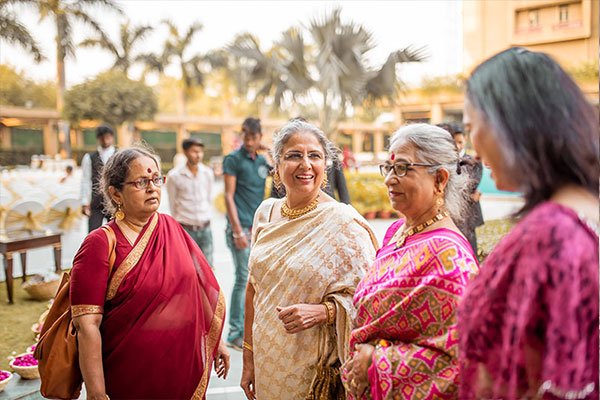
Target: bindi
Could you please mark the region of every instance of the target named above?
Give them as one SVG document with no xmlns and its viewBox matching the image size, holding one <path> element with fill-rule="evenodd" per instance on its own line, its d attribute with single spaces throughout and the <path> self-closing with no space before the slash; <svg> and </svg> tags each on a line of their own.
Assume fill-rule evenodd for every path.
<svg viewBox="0 0 600 400">
<path fill-rule="evenodd" d="M 147 171 L 149 173 L 153 172 L 152 171 L 151 168 L 148 168 Z"/>
<path fill-rule="evenodd" d="M 392 153 L 390 158 L 391 158 L 392 161 L 395 160 L 395 155 L 396 154 Z"/>
</svg>

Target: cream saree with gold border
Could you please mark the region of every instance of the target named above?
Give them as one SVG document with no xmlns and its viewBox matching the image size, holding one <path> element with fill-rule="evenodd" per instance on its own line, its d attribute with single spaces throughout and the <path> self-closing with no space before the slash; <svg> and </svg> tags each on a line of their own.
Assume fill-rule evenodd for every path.
<svg viewBox="0 0 600 400">
<path fill-rule="evenodd" d="M 335 202 L 320 203 L 316 209 L 297 219 L 269 222 L 274 204 L 283 200 L 269 199 L 262 203 L 255 215 L 252 245 L 249 263 L 249 281 L 255 290 L 254 303 L 253 342 L 256 389 L 257 399 L 304 399 L 308 393 L 319 361 L 321 347 L 330 366 L 339 358 L 343 364 L 348 353 L 348 344 L 354 316 L 353 297 L 356 286 L 374 259 L 377 245 L 373 233 L 364 219 L 350 206 Z M 318 304 L 327 299 L 335 303 L 337 313 L 335 325 L 314 327 L 296 334 L 287 334 L 278 317 L 276 306 L 287 306 L 300 303 Z"/>
</svg>

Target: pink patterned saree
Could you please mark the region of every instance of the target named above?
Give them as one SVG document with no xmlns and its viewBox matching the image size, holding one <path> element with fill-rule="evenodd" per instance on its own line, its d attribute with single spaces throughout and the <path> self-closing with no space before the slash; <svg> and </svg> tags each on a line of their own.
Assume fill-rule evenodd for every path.
<svg viewBox="0 0 600 400">
<path fill-rule="evenodd" d="M 369 386 L 362 399 L 391 399 L 396 398 L 411 399 L 458 398 L 458 346 L 456 310 L 468 280 L 478 272 L 478 264 L 469 244 L 463 236 L 453 231 L 442 228 L 408 237 L 403 246 L 397 249 L 392 237 L 403 223 L 400 219 L 389 228 L 373 265 L 357 287 L 354 298 L 357 314 L 350 342 L 351 350 L 356 344 L 365 343 L 377 345 L 369 372 Z M 345 370 L 342 379 L 346 378 Z"/>
</svg>

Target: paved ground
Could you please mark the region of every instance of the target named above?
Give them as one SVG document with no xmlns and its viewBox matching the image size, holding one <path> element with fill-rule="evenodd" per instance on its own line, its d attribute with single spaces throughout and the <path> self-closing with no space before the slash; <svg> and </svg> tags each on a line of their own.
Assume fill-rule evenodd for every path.
<svg viewBox="0 0 600 400">
<path fill-rule="evenodd" d="M 214 241 L 214 261 L 215 273 L 228 302 L 232 290 L 234 273 L 232 260 L 225 241 L 225 233 L 226 220 L 224 215 L 216 211 L 212 220 L 212 229 Z M 243 392 L 239 386 L 242 366 L 241 357 L 241 352 L 230 349 L 232 365 L 228 379 L 224 381 L 214 375 L 211 379 L 206 399 L 213 400 L 222 400 L 245 399 Z M 87 231 L 87 220 L 82 220 L 80 228 L 63 236 L 63 267 L 70 267 L 73 257 Z M 46 273 L 53 270 L 52 252 L 51 248 L 28 251 L 28 274 L 35 273 Z M 387 220 L 372 220 L 371 224 L 380 242 L 391 221 Z M 163 195 L 163 203 L 160 208 L 160 212 L 168 212 L 167 198 Z M 20 267 L 18 256 L 15 260 L 15 275 L 20 275 Z M 228 327 L 226 323 L 224 330 L 223 337 L 227 337 Z M 6 392 L 0 395 L 0 399 L 8 398 Z M 4 280 L 3 270 L 0 274 L 0 281 Z M 0 285 L 0 290 L 4 290 L 4 285 Z M 29 398 L 36 398 L 35 395 Z"/>
</svg>

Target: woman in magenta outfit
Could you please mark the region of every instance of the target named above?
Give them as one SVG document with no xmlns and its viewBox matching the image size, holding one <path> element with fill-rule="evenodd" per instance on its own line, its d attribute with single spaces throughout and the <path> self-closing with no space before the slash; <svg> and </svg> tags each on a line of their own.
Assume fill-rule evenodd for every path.
<svg viewBox="0 0 600 400">
<path fill-rule="evenodd" d="M 479 66 L 468 81 L 464 120 L 478 155 L 490 168 L 498 189 L 523 192 L 525 204 L 519 215 L 519 222 L 486 259 L 480 274 L 469 286 L 459 312 L 459 339 L 463 372 L 460 399 L 499 398 L 510 399 L 531 398 L 598 399 L 599 358 L 598 243 L 599 202 L 598 197 L 599 133 L 597 116 L 575 83 L 549 56 L 514 47 L 498 54 Z"/>
<path fill-rule="evenodd" d="M 213 361 L 219 376 L 226 376 L 229 366 L 229 356 L 220 339 L 224 318 L 224 304 L 223 297 L 212 271 L 201 251 L 175 220 L 157 212 L 163 181 L 155 156 L 142 149 L 132 148 L 119 151 L 109 159 L 103 171 L 102 185 L 107 207 L 116 216 L 108 225 L 116 236 L 114 267 L 109 274 L 109 246 L 107 236 L 102 229 L 95 230 L 87 236 L 75 257 L 72 274 L 71 299 L 73 320 L 78 332 L 80 365 L 89 399 L 177 399 L 204 398 Z"/>
<path fill-rule="evenodd" d="M 463 217 L 468 195 L 467 191 L 469 175 L 460 168 L 460 160 L 451 135 L 441 128 L 426 124 L 412 124 L 400 128 L 392 137 L 387 161 L 380 166 L 393 208 L 404 216 L 391 225 L 384 238 L 382 248 L 376 253 L 376 259 L 356 288 L 354 302 L 357 312 L 350 340 L 351 355 L 342 372 L 351 399 L 457 399 L 460 376 L 458 357 L 457 318 L 456 311 L 469 279 L 478 272 L 477 260 L 469 243 L 454 223 Z"/>
</svg>

